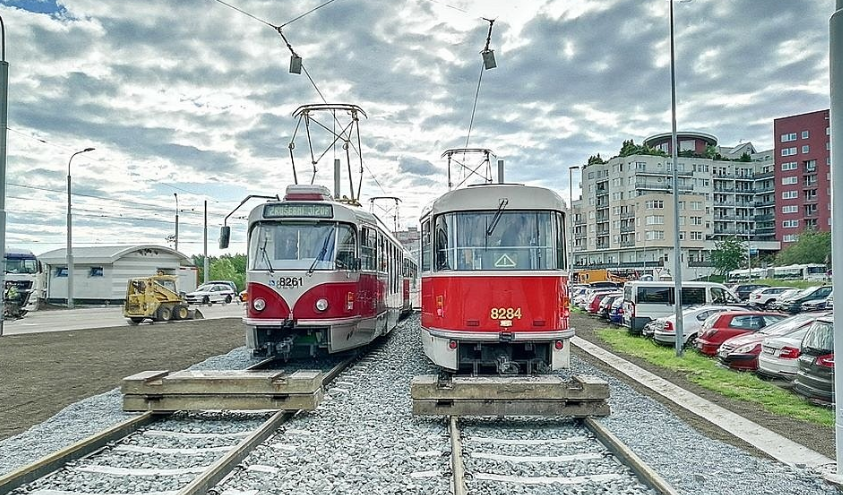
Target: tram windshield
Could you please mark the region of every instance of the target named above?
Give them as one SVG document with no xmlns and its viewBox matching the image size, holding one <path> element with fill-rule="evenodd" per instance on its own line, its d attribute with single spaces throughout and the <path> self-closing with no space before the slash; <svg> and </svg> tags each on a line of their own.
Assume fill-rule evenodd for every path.
<svg viewBox="0 0 843 495">
<path fill-rule="evenodd" d="M 444 214 L 436 217 L 433 229 L 434 257 L 436 270 L 474 271 L 481 270 L 548 270 L 561 269 L 565 267 L 564 236 L 564 221 L 561 213 L 544 211 L 474 211 Z"/>
<path fill-rule="evenodd" d="M 350 225 L 333 222 L 265 222 L 255 225 L 249 238 L 249 270 L 327 270 L 352 268 L 356 253 L 356 239 L 354 231 Z"/>
</svg>

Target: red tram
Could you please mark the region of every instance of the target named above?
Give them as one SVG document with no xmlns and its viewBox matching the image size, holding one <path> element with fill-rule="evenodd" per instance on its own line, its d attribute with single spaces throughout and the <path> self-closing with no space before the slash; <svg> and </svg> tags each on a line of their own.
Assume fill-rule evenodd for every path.
<svg viewBox="0 0 843 495">
<path fill-rule="evenodd" d="M 570 367 L 569 339 L 575 332 L 569 326 L 564 203 L 557 194 L 545 188 L 511 184 L 481 184 L 451 191 L 440 197 L 423 212 L 421 219 L 421 275 L 422 293 L 421 332 L 425 354 L 435 364 L 451 372 L 469 370 L 474 374 L 484 373 L 489 367 L 504 375 L 541 373 Z"/>
<path fill-rule="evenodd" d="M 269 201 L 251 210 L 248 221 L 247 286 L 248 304 L 244 321 L 247 326 L 247 344 L 254 354 L 290 358 L 341 352 L 365 345 L 393 330 L 401 316 L 411 310 L 407 275 L 415 271 L 416 263 L 378 218 L 355 205 L 335 200 L 325 186 L 289 185 L 283 200 Z M 221 247 L 227 247 L 227 230 L 221 237 Z"/>
</svg>

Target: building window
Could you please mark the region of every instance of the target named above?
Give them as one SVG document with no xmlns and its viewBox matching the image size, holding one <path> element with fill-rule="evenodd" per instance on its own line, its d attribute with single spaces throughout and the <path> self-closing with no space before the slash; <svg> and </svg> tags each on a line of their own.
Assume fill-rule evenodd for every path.
<svg viewBox="0 0 843 495">
<path fill-rule="evenodd" d="M 790 177 L 783 177 L 782 180 L 782 185 L 791 185 L 796 184 L 798 183 L 798 179 L 795 175 Z"/>
<path fill-rule="evenodd" d="M 795 147 L 791 147 L 787 148 L 782 148 L 781 152 L 781 156 L 792 156 L 797 154 L 797 148 Z"/>
<path fill-rule="evenodd" d="M 691 225 L 702 225 L 702 217 L 696 216 L 692 216 L 691 219 Z"/>
<path fill-rule="evenodd" d="M 782 213 L 786 214 L 789 213 L 798 213 L 798 206 L 796 205 L 788 205 L 782 207 Z"/>
<path fill-rule="evenodd" d="M 691 204 L 691 210 L 698 210 L 696 211 L 702 210 L 702 202 L 698 201 L 692 201 Z"/>
<path fill-rule="evenodd" d="M 103 271 L 103 267 L 99 266 L 95 266 L 90 268 L 89 275 L 91 277 L 102 277 L 104 276 Z"/>
<path fill-rule="evenodd" d="M 810 146 L 808 145 L 803 145 L 801 150 L 803 154 L 806 154 L 810 152 Z"/>
<path fill-rule="evenodd" d="M 798 191 L 784 191 L 782 194 L 782 199 L 797 199 L 798 197 Z"/>
<path fill-rule="evenodd" d="M 784 162 L 783 164 L 782 162 L 781 170 L 784 171 L 796 170 L 797 168 L 797 162 Z"/>
<path fill-rule="evenodd" d="M 794 242 L 798 240 L 798 235 L 796 234 L 788 234 L 783 236 L 782 242 Z"/>
<path fill-rule="evenodd" d="M 679 236 L 679 240 L 685 240 L 686 236 L 684 231 L 680 231 Z"/>
<path fill-rule="evenodd" d="M 664 216 L 662 215 L 652 215 L 646 217 L 646 224 L 649 225 L 663 225 L 664 223 Z"/>
<path fill-rule="evenodd" d="M 691 240 L 701 240 L 703 239 L 703 235 L 701 231 L 692 231 L 691 234 Z"/>
<path fill-rule="evenodd" d="M 794 141 L 798 138 L 797 137 L 796 133 L 786 133 L 781 135 L 781 142 L 787 142 Z"/>
<path fill-rule="evenodd" d="M 803 132 L 802 130 L 801 137 L 803 139 L 808 139 L 809 137 L 809 132 L 808 130 L 804 130 Z"/>
<path fill-rule="evenodd" d="M 67 267 L 57 267 L 55 273 L 55 277 L 59 278 L 62 277 L 67 277 Z"/>
<path fill-rule="evenodd" d="M 786 220 L 782 222 L 782 227 L 785 228 L 798 228 L 799 221 L 797 220 Z"/>
<path fill-rule="evenodd" d="M 646 236 L 647 240 L 661 240 L 665 239 L 664 232 L 664 231 L 659 230 L 656 230 L 652 231 L 648 231 L 646 232 Z"/>
<path fill-rule="evenodd" d="M 646 209 L 663 209 L 664 207 L 664 201 L 662 200 L 648 200 L 646 203 Z"/>
</svg>

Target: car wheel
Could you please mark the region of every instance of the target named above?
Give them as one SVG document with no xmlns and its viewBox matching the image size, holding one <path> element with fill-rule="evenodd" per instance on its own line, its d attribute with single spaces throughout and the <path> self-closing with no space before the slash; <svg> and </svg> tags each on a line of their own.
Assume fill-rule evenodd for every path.
<svg viewBox="0 0 843 495">
<path fill-rule="evenodd" d="M 775 299 L 770 299 L 772 300 L 769 300 L 763 304 L 763 308 L 768 310 L 771 309 L 772 304 L 775 302 Z"/>
<path fill-rule="evenodd" d="M 203 304 L 210 305 L 211 305 L 211 301 L 209 295 L 208 297 L 207 295 L 203 297 Z"/>
<path fill-rule="evenodd" d="M 686 348 L 693 348 L 695 345 L 697 339 L 697 335 L 698 334 L 694 333 L 686 340 L 685 345 Z"/>
<path fill-rule="evenodd" d="M 181 305 L 176 307 L 176 310 L 174 315 L 176 320 L 182 320 L 187 319 L 189 312 L 187 306 L 186 306 Z"/>
<path fill-rule="evenodd" d="M 228 295 L 226 295 L 225 300 L 225 304 L 228 304 L 232 302 L 232 296 Z"/>
<path fill-rule="evenodd" d="M 159 309 L 158 314 L 158 319 L 162 321 L 168 321 L 170 320 L 172 316 L 172 312 L 171 308 L 164 306 L 163 306 Z"/>
</svg>

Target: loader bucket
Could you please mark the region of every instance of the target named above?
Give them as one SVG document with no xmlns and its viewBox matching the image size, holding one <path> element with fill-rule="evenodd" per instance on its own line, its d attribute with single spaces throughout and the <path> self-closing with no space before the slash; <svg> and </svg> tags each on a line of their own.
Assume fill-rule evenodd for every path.
<svg viewBox="0 0 843 495">
<path fill-rule="evenodd" d="M 198 320 L 200 319 L 204 319 L 204 315 L 202 313 L 199 309 L 191 309 L 190 311 L 189 309 L 189 314 L 188 319 Z"/>
</svg>

